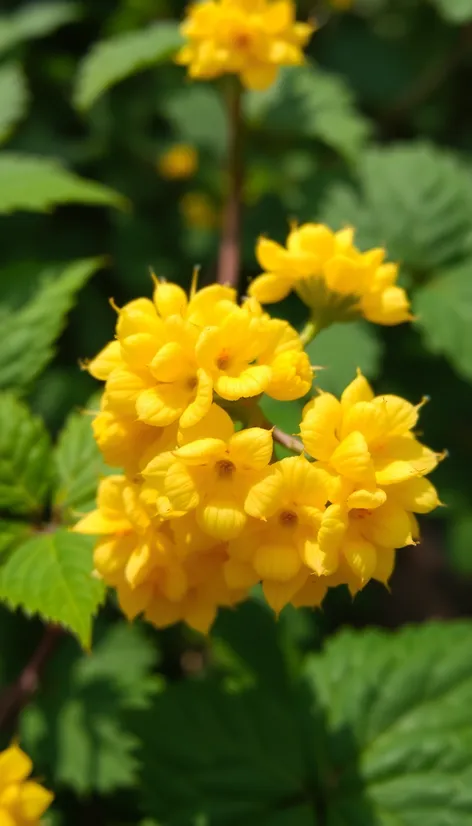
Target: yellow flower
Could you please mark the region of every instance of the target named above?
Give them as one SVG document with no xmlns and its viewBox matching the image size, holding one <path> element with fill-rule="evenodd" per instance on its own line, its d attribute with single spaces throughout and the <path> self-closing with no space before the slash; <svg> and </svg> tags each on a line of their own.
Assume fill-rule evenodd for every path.
<svg viewBox="0 0 472 826">
<path fill-rule="evenodd" d="M 225 569 L 228 585 L 234 586 L 250 582 L 252 576 L 262 581 L 265 598 L 277 613 L 305 586 L 309 579 L 313 581 L 305 593 L 311 592 L 313 606 L 319 604 L 327 589 L 326 583 L 313 575 L 312 557 L 319 555 L 318 534 L 325 518 L 325 507 L 328 497 L 324 475 L 303 457 L 294 457 L 282 460 L 274 465 L 275 476 L 266 477 L 253 487 L 246 509 L 253 518 L 244 533 L 228 545 L 230 559 Z"/>
<path fill-rule="evenodd" d="M 272 457 L 273 443 L 271 432 L 260 428 L 251 428 L 235 433 L 233 423 L 229 415 L 215 405 L 208 426 L 209 436 L 195 440 L 177 449 L 174 454 L 176 460 L 168 469 L 165 480 L 165 490 L 174 511 L 185 513 L 195 509 L 197 522 L 204 531 L 217 539 L 224 541 L 237 536 L 242 530 L 247 521 L 247 515 L 251 500 L 251 490 L 263 476 L 272 476 L 268 466 Z M 146 468 L 144 474 L 148 476 Z"/>
<path fill-rule="evenodd" d="M 286 248 L 266 238 L 260 238 L 256 248 L 256 257 L 265 271 L 253 281 L 249 293 L 263 303 L 272 303 L 282 300 L 294 289 L 311 310 L 319 326 L 325 326 L 333 321 L 339 321 L 361 316 L 372 322 L 385 325 L 394 325 L 411 319 L 408 299 L 404 290 L 396 285 L 398 265 L 384 262 L 385 250 L 381 248 L 362 253 L 353 245 L 353 231 L 349 229 L 336 232 L 321 224 L 305 224 L 290 231 Z"/>
<path fill-rule="evenodd" d="M 255 397 L 265 392 L 281 400 L 300 398 L 308 392 L 312 383 L 312 371 L 298 335 L 287 322 L 271 319 L 253 299 L 241 308 L 235 304 L 235 291 L 217 284 L 192 294 L 189 301 L 179 286 L 157 282 L 153 301 L 143 298 L 131 302 L 119 310 L 116 330 L 117 340 L 110 343 L 88 365 L 89 373 L 107 383 L 103 414 L 95 425 L 98 441 L 111 457 L 119 452 L 119 439 L 128 432 L 131 442 L 143 437 L 143 448 L 148 447 L 152 437 L 147 431 L 138 428 L 135 422 L 163 429 L 178 421 L 182 427 L 193 427 L 209 410 L 215 393 L 229 401 Z M 122 444 L 123 454 L 132 450 Z"/>
<path fill-rule="evenodd" d="M 142 485 L 130 482 L 125 477 L 111 476 L 101 482 L 98 495 L 98 508 L 82 518 L 74 528 L 76 532 L 100 536 L 94 551 L 95 570 L 108 585 L 115 587 L 121 608 L 129 620 L 141 613 L 158 628 L 183 620 L 196 629 L 206 633 L 216 614 L 219 605 L 232 605 L 246 595 L 246 589 L 228 587 L 224 577 L 224 566 L 228 559 L 226 548 L 201 532 L 192 515 L 185 516 L 172 523 L 165 523 L 154 515 L 149 507 Z"/>
<path fill-rule="evenodd" d="M 163 178 L 170 179 L 186 179 L 191 177 L 195 174 L 198 164 L 198 154 L 195 148 L 190 145 L 184 144 L 175 144 L 160 156 L 158 160 L 157 167 L 160 174 Z"/>
<path fill-rule="evenodd" d="M 180 198 L 179 206 L 180 212 L 185 223 L 188 227 L 199 230 L 212 230 L 218 227 L 220 220 L 220 216 L 211 199 L 205 193 L 196 191 L 187 193 Z"/>
<path fill-rule="evenodd" d="M 189 8 L 181 30 L 188 43 L 177 53 L 176 62 L 187 66 L 190 77 L 200 79 L 210 79 L 226 73 L 238 74 L 244 86 L 251 89 L 266 89 L 274 82 L 279 67 L 285 65 L 298 65 L 304 62 L 303 49 L 316 27 L 307 23 L 297 23 L 295 17 L 295 3 L 290 0 L 204 0 L 204 2 L 193 3 Z"/>
<path fill-rule="evenodd" d="M 340 401 L 328 393 L 322 393 L 311 401 L 305 408 L 300 429 L 305 448 L 309 455 L 323 462 L 342 482 L 346 497 L 357 488 L 372 489 L 387 486 L 431 473 L 441 457 L 418 441 L 412 432 L 417 423 L 420 405 L 413 405 L 398 396 L 386 395 L 375 397 L 367 381 L 359 372 L 358 376 L 343 393 Z M 331 494 L 331 501 L 336 501 Z"/>
<path fill-rule="evenodd" d="M 30 759 L 17 745 L 13 745 L 0 753 L 0 823 L 4 826 L 39 826 L 39 820 L 51 804 L 54 798 L 53 794 L 36 782 L 29 780 L 33 767 Z"/>
</svg>

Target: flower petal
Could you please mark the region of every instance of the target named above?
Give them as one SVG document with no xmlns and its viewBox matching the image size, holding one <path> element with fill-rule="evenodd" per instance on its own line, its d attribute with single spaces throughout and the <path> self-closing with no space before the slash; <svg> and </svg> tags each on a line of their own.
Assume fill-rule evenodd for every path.
<svg viewBox="0 0 472 826">
<path fill-rule="evenodd" d="M 441 504 L 437 494 L 436 488 L 426 478 L 420 477 L 414 477 L 398 484 L 393 485 L 388 488 L 389 499 L 393 500 L 400 506 L 406 510 L 421 514 L 428 513 L 433 510 Z"/>
<path fill-rule="evenodd" d="M 87 371 L 95 378 L 103 381 L 107 380 L 112 371 L 124 365 L 121 356 L 121 349 L 119 341 L 115 340 L 106 345 L 98 354 L 98 355 L 87 364 Z"/>
<path fill-rule="evenodd" d="M 239 468 L 243 469 L 260 470 L 266 467 L 269 463 L 272 457 L 273 449 L 274 445 L 271 430 L 253 427 L 238 432 L 231 437 L 229 444 L 229 456 L 231 461 Z"/>
<path fill-rule="evenodd" d="M 332 395 L 328 393 L 322 393 L 317 397 L 305 408 L 300 430 L 305 449 L 313 458 L 328 462 L 339 444 L 336 434 L 336 430 L 339 426 L 341 421 L 341 407 L 339 401 Z"/>
<path fill-rule="evenodd" d="M 251 486 L 245 498 L 244 504 L 244 508 L 247 514 L 257 519 L 266 520 L 276 512 L 281 502 L 281 497 L 283 490 L 283 478 L 276 464 L 264 474 L 263 478 L 255 484 Z"/>
<path fill-rule="evenodd" d="M 354 404 L 361 401 L 368 402 L 374 400 L 374 393 L 367 380 L 358 369 L 356 378 L 346 387 L 341 396 L 341 404 L 345 412 Z"/>
<path fill-rule="evenodd" d="M 176 511 L 181 511 L 186 512 L 195 508 L 198 504 L 200 500 L 200 496 L 198 486 L 199 477 L 192 469 L 187 467 L 184 463 L 176 461 L 168 469 L 165 479 L 165 492 L 169 499 L 172 507 Z"/>
<path fill-rule="evenodd" d="M 387 500 L 387 502 L 379 508 L 373 510 L 371 514 L 361 521 L 361 532 L 368 540 L 376 545 L 392 548 L 400 548 L 413 543 L 411 532 L 411 525 L 409 517 L 406 511 L 394 502 Z"/>
<path fill-rule="evenodd" d="M 242 372 L 237 376 L 223 374 L 218 377 L 215 382 L 215 391 L 223 398 L 229 400 L 237 400 L 241 398 L 248 398 L 259 395 L 265 391 L 271 379 L 272 373 L 271 368 L 267 365 L 252 365 L 240 371 Z"/>
<path fill-rule="evenodd" d="M 328 589 L 326 584 L 320 576 L 310 575 L 303 586 L 291 598 L 292 604 L 296 607 L 316 607 L 320 605 L 324 598 Z"/>
<path fill-rule="evenodd" d="M 33 767 L 32 761 L 18 746 L 12 745 L 4 751 L 0 753 L 0 776 L 2 785 L 21 782 L 27 778 L 31 774 Z"/>
<path fill-rule="evenodd" d="M 226 456 L 227 446 L 221 439 L 213 438 L 204 438 L 186 444 L 174 451 L 174 456 L 187 465 L 196 466 L 213 464 L 219 459 Z"/>
<path fill-rule="evenodd" d="M 383 490 L 376 488 L 377 489 L 369 490 L 363 489 L 357 490 L 350 494 L 347 499 L 347 506 L 349 510 L 354 509 L 362 509 L 371 510 L 379 507 L 384 504 L 387 498 L 387 494 Z"/>
<path fill-rule="evenodd" d="M 332 466 L 341 476 L 345 476 L 358 484 L 372 485 L 375 480 L 374 467 L 370 452 L 365 438 L 360 432 L 354 431 L 347 436 L 336 449 L 331 457 L 330 462 Z"/>
<path fill-rule="evenodd" d="M 412 438 L 404 436 L 395 436 L 387 442 L 384 448 L 375 450 L 373 456 L 375 471 L 375 478 L 378 485 L 384 486 L 403 482 L 416 476 L 428 475 L 437 465 L 440 457 L 436 453 Z"/>
<path fill-rule="evenodd" d="M 182 414 L 180 421 L 181 428 L 190 427 L 195 425 L 209 412 L 213 398 L 213 382 L 211 376 L 202 369 L 200 367 L 197 371 L 197 383 L 196 394 L 194 400 L 190 402 Z"/>
<path fill-rule="evenodd" d="M 290 580 L 298 573 L 302 566 L 302 560 L 297 548 L 294 544 L 286 543 L 275 540 L 272 542 L 268 542 L 257 547 L 254 556 L 253 561 L 254 569 L 262 580 L 272 580 L 278 582 L 286 582 Z"/>
<path fill-rule="evenodd" d="M 211 436 L 224 442 L 228 442 L 234 432 L 234 425 L 232 420 L 228 413 L 216 404 L 214 402 L 207 413 L 195 424 L 189 427 L 182 427 L 182 418 L 180 424 L 181 426 L 178 435 L 178 442 L 180 446 L 187 444 L 193 441 L 202 439 Z"/>
<path fill-rule="evenodd" d="M 266 601 L 273 610 L 277 614 L 289 603 L 294 595 L 301 589 L 308 578 L 309 571 L 304 565 L 292 580 L 285 582 L 279 582 L 267 580 L 263 582 L 263 590 Z"/>
<path fill-rule="evenodd" d="M 352 535 L 348 535 L 343 545 L 343 552 L 345 559 L 357 578 L 364 584 L 371 578 L 375 570 L 377 563 L 377 553 L 373 544 L 360 536 Z"/>
<path fill-rule="evenodd" d="M 263 304 L 275 303 L 281 301 L 288 296 L 293 286 L 295 279 L 289 274 L 268 272 L 258 276 L 250 283 L 248 292 L 250 296 L 255 298 Z"/>
<path fill-rule="evenodd" d="M 29 781 L 21 785 L 19 792 L 19 797 L 17 803 L 17 807 L 20 818 L 30 824 L 38 822 L 39 820 L 54 800 L 54 795 L 40 784 L 33 781 Z M 2 775 L 2 782 L 4 780 Z"/>
<path fill-rule="evenodd" d="M 161 427 L 169 425 L 177 420 L 185 409 L 189 400 L 189 393 L 185 388 L 180 385 L 172 384 L 160 384 L 153 387 L 149 388 L 140 393 L 136 402 L 136 410 L 138 419 L 150 425 Z"/>
<path fill-rule="evenodd" d="M 222 492 L 212 496 L 211 500 L 207 501 L 197 509 L 197 521 L 201 528 L 213 537 L 222 541 L 227 541 L 236 537 L 240 534 L 245 525 L 247 520 L 247 516 L 242 507 L 236 499 L 222 491 Z"/>
</svg>

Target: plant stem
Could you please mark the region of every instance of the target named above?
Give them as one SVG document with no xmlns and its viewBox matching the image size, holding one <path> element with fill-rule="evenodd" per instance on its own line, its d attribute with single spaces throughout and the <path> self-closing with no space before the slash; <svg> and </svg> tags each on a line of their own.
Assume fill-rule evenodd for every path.
<svg viewBox="0 0 472 826">
<path fill-rule="evenodd" d="M 229 146 L 228 151 L 228 193 L 224 211 L 222 237 L 220 246 L 217 277 L 218 283 L 227 285 L 237 288 L 240 276 L 241 238 L 241 207 L 243 176 L 242 153 L 242 146 L 241 87 L 238 79 L 230 78 L 228 104 Z"/>
<path fill-rule="evenodd" d="M 279 428 L 274 427 L 272 434 L 274 440 L 289 450 L 295 453 L 302 454 L 304 451 L 304 447 L 302 442 L 296 437 L 286 433 Z"/>
<path fill-rule="evenodd" d="M 59 626 L 47 625 L 44 633 L 30 659 L 15 682 L 6 688 L 0 696 L 0 727 L 6 724 L 11 717 L 14 721 L 21 710 L 28 702 L 37 690 L 42 673 L 47 662 L 54 651 L 57 643 L 64 632 Z"/>
<path fill-rule="evenodd" d="M 300 333 L 300 338 L 304 347 L 311 342 L 319 331 L 318 325 L 311 319 L 309 319 Z"/>
</svg>

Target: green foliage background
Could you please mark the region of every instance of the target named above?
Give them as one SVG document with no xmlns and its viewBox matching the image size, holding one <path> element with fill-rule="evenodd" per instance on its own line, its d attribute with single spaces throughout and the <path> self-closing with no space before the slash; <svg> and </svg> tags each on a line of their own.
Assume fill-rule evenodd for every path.
<svg viewBox="0 0 472 826">
<path fill-rule="evenodd" d="M 342 589 L 330 595 L 321 614 L 286 609 L 277 624 L 257 596 L 234 612 L 223 611 L 209 640 L 178 626 L 159 633 L 140 623 L 126 624 L 98 581 L 91 581 L 92 547 L 88 538 L 67 532 L 76 514 L 93 507 L 97 477 L 107 472 L 92 440 L 89 419 L 81 413 L 97 386 L 78 366 L 113 336 L 114 314 L 108 303 L 151 293 L 150 269 L 187 287 L 194 264 L 201 264 L 202 283 L 213 279 L 219 230 L 190 226 L 181 202 L 187 192 L 203 193 L 219 212 L 224 198 L 227 131 L 218 85 L 189 83 L 169 58 L 179 41 L 176 23 L 184 8 L 177 0 L 32 0 L 26 5 L 4 0 L 0 16 L 0 718 L 0 748 L 17 732 L 38 773 L 57 795 L 48 826 L 314 826 L 470 826 L 472 819 L 472 605 L 472 174 L 472 0 L 355 0 L 351 13 L 334 13 L 328 3 L 298 2 L 299 17 L 315 14 L 323 25 L 311 42 L 308 66 L 284 71 L 270 91 L 245 95 L 246 163 L 243 264 L 246 282 L 257 273 L 253 244 L 261 232 L 282 242 L 290 220 L 324 220 L 334 228 L 353 223 L 361 246 L 386 245 L 391 258 L 402 263 L 402 280 L 412 296 L 416 321 L 410 326 L 383 330 L 361 322 L 331 326 L 309 346 L 312 361 L 325 367 L 318 384 L 339 393 L 361 365 L 379 392 L 396 392 L 416 402 L 426 393 L 432 401 L 421 413 L 425 442 L 450 453 L 433 478 L 447 507 L 422 523 L 423 545 L 401 552 L 389 594 L 372 583 L 353 603 Z M 17 716 L 1 717 L 6 692 L 26 664 L 44 631 L 39 617 L 64 624 L 73 632 L 60 638 L 32 702 Z M 200 167 L 189 182 L 164 181 L 156 168 L 159 155 L 177 141 L 197 147 Z M 301 404 L 265 401 L 264 410 L 289 433 L 297 428 Z M 304 307 L 292 297 L 276 309 L 298 326 L 304 320 Z"/>
</svg>

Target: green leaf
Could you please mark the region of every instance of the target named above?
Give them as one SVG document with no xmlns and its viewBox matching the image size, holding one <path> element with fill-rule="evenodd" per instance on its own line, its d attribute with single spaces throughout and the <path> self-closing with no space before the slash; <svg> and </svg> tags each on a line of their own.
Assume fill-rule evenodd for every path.
<svg viewBox="0 0 472 826">
<path fill-rule="evenodd" d="M 357 368 L 360 368 L 367 378 L 372 379 L 376 378 L 380 370 L 383 352 L 383 346 L 374 327 L 362 321 L 335 324 L 321 331 L 306 348 L 312 364 L 327 369 L 322 369 L 317 372 L 315 381 L 317 386 L 336 395 L 340 395 L 346 386 L 355 378 Z"/>
<path fill-rule="evenodd" d="M 78 108 L 87 109 L 110 88 L 126 78 L 142 70 L 168 60 L 180 45 L 182 41 L 178 24 L 170 21 L 156 23 L 143 30 L 121 34 L 111 39 L 95 44 L 80 64 L 75 91 L 75 103 Z"/>
<path fill-rule="evenodd" d="M 312 657 L 306 669 L 306 684 L 315 699 L 312 735 L 320 780 L 325 790 L 326 822 L 335 826 L 422 826 L 468 826 L 472 809 L 472 663 L 469 653 L 472 643 L 472 625 L 468 623 L 431 624 L 403 630 L 395 634 L 373 631 L 343 633 L 330 642 L 321 655 Z M 328 733 L 320 742 L 320 729 L 323 719 Z"/>
<path fill-rule="evenodd" d="M 445 544 L 449 558 L 455 570 L 460 573 L 469 575 L 472 571 L 472 514 L 468 511 L 459 511 L 454 513 L 447 523 L 447 538 Z"/>
<path fill-rule="evenodd" d="M 79 15 L 79 6 L 72 2 L 29 2 L 13 13 L 0 16 L 0 53 L 12 48 L 25 41 L 43 37 L 51 33 L 58 28 L 77 19 Z"/>
<path fill-rule="evenodd" d="M 24 522 L 5 519 L 0 519 L 0 557 L 15 548 L 19 544 L 29 537 L 31 533 L 31 526 Z"/>
<path fill-rule="evenodd" d="M 156 663 L 157 652 L 140 627 L 119 622 L 98 636 L 98 640 L 90 654 L 80 653 L 70 640 L 63 645 L 41 681 L 41 690 L 34 702 L 24 711 L 20 722 L 22 743 L 35 762 L 35 767 L 46 773 L 54 787 L 65 786 L 82 795 L 94 793 L 107 794 L 120 788 L 134 786 L 137 781 L 139 763 L 137 756 L 139 741 L 128 725 L 127 715 L 133 709 L 147 709 L 160 684 L 158 678 L 151 673 Z"/>
<path fill-rule="evenodd" d="M 330 190 L 320 211 L 322 218 L 335 229 L 350 224 L 356 227 L 361 246 L 386 245 L 390 259 L 399 260 L 413 270 L 423 274 L 468 256 L 472 252 L 471 185 L 471 170 L 453 154 L 426 144 L 417 144 L 368 150 L 359 165 L 360 194 L 347 185 L 336 185 Z"/>
<path fill-rule="evenodd" d="M 424 337 L 426 345 L 432 352 L 446 356 L 459 375 L 472 381 L 472 260 L 467 263 L 443 273 L 418 290 L 414 297 L 413 309 L 418 318 L 416 322 Z"/>
<path fill-rule="evenodd" d="M 197 814 L 207 826 L 276 826 L 295 823 L 303 826 L 316 823 L 313 810 L 309 821 L 298 812 L 298 820 L 291 820 L 306 797 L 302 744 L 296 722 L 287 703 L 282 702 L 273 694 L 254 689 L 237 693 L 227 692 L 211 683 L 189 682 L 174 685 L 157 697 L 150 715 L 142 714 L 137 729 L 142 738 L 142 776 L 140 781 L 146 813 L 168 824 L 197 824 Z"/>
<path fill-rule="evenodd" d="M 102 267 L 105 260 L 99 257 L 72 262 L 62 268 L 57 266 L 49 269 L 42 274 L 42 284 L 28 303 L 16 312 L 11 312 L 2 323 L 2 345 L 0 349 L 0 388 L 26 388 L 55 355 L 55 342 L 63 328 L 66 316 L 73 305 L 76 294 L 98 268 Z"/>
<path fill-rule="evenodd" d="M 96 491 L 99 478 L 106 472 L 106 468 L 93 436 L 92 427 L 92 417 L 88 409 L 81 412 L 73 412 L 68 418 L 59 438 L 54 454 L 57 479 L 53 499 L 54 510 L 60 515 L 61 521 L 72 522 L 76 520 L 78 514 L 91 510 L 94 505 Z M 93 406 L 89 403 L 86 407 L 92 410 Z"/>
<path fill-rule="evenodd" d="M 454 24 L 460 24 L 472 20 L 472 0 L 431 0 L 445 20 Z"/>
<path fill-rule="evenodd" d="M 28 91 L 25 77 L 20 66 L 16 64 L 6 64 L 0 67 L 0 144 L 9 138 L 18 122 L 25 114 L 28 102 Z"/>
<path fill-rule="evenodd" d="M 93 538 L 72 533 L 64 528 L 55 532 L 38 534 L 17 548 L 0 570 L 0 597 L 13 608 L 20 607 L 29 614 L 38 614 L 46 620 L 63 625 L 76 635 L 84 647 L 89 648 L 91 640 L 92 620 L 104 595 L 104 584 L 92 576 L 93 564 Z"/>
<path fill-rule="evenodd" d="M 220 157 L 225 154 L 228 144 L 228 129 L 227 120 L 221 97 L 217 89 L 210 85 L 192 84 L 181 88 L 164 101 L 164 112 L 172 124 L 178 140 L 208 151 Z"/>
<path fill-rule="evenodd" d="M 26 406 L 11 394 L 3 393 L 0 396 L 0 510 L 19 516 L 39 516 L 44 506 L 49 492 L 51 481 L 51 449 L 50 440 L 42 421 L 33 415 Z"/>
<path fill-rule="evenodd" d="M 7 151 L 3 151 L 0 157 L 0 213 L 10 213 L 18 210 L 46 212 L 61 204 L 78 203 L 126 208 L 127 200 L 111 189 L 101 184 L 81 178 L 65 168 L 58 162 L 53 159 Z"/>
<path fill-rule="evenodd" d="M 370 126 L 367 120 L 357 111 L 352 93 L 346 83 L 338 76 L 322 70 L 312 65 L 306 65 L 283 69 L 274 85 L 266 92 L 252 92 L 248 94 L 247 105 L 248 116 L 254 125 L 258 125 L 272 134 L 291 134 L 318 139 L 350 160 L 355 160 L 365 145 L 370 131 Z"/>
</svg>

